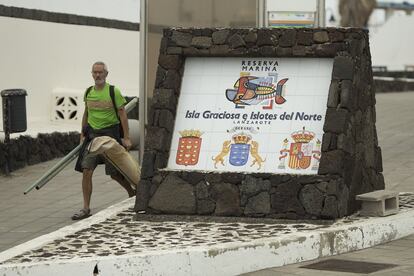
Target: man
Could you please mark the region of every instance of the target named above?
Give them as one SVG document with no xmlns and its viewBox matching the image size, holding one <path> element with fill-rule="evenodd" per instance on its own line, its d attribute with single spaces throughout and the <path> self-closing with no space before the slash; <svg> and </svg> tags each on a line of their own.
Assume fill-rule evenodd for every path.
<svg viewBox="0 0 414 276">
<path fill-rule="evenodd" d="M 119 89 L 115 87 L 111 87 L 106 81 L 108 73 L 106 64 L 102 62 L 95 62 L 92 67 L 92 76 L 96 85 L 87 89 L 84 97 L 85 105 L 85 109 L 82 120 L 82 128 L 79 141 L 83 144 L 75 170 L 81 171 L 83 175 L 82 181 L 83 201 L 83 208 L 72 216 L 72 220 L 79 220 L 90 216 L 90 203 L 92 192 L 92 177 L 94 170 L 99 163 L 105 162 L 106 166 L 105 170 L 107 175 L 109 175 L 125 189 L 130 197 L 135 196 L 135 191 L 122 175 L 110 164 L 103 160 L 103 156 L 89 154 L 86 148 L 89 143 L 94 137 L 103 136 L 109 136 L 115 139 L 128 150 L 131 146 L 131 142 L 129 136 L 129 131 L 127 115 L 124 107 L 126 101 L 121 94 Z M 123 129 L 123 138 L 121 139 L 120 129 Z M 113 92 L 113 100 L 111 97 L 111 89 Z"/>
</svg>

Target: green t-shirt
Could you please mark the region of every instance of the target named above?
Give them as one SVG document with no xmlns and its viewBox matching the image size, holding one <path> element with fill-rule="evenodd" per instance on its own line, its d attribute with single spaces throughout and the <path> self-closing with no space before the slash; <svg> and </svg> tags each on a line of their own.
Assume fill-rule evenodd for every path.
<svg viewBox="0 0 414 276">
<path fill-rule="evenodd" d="M 108 127 L 119 123 L 119 121 L 116 113 L 110 96 L 109 87 L 110 86 L 107 82 L 102 90 L 95 90 L 94 85 L 84 100 L 87 107 L 88 113 L 88 124 L 94 129 L 100 129 Z M 115 104 L 118 109 L 124 105 L 125 105 L 126 101 L 117 87 L 115 87 L 114 92 Z"/>
</svg>

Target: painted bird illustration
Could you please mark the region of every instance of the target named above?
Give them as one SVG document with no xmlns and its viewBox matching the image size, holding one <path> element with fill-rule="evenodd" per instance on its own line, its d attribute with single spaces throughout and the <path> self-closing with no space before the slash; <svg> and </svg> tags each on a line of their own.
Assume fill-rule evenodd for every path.
<svg viewBox="0 0 414 276">
<path fill-rule="evenodd" d="M 252 76 L 243 76 L 238 79 L 234 85 L 234 89 L 226 89 L 226 98 L 235 104 L 237 108 L 244 108 L 244 105 L 256 105 L 266 100 L 271 100 L 271 105 L 263 108 L 267 109 L 272 108 L 273 102 L 273 97 L 276 104 L 283 104 L 286 100 L 282 95 L 283 85 L 287 82 L 288 78 L 284 78 L 278 82 L 275 90 L 275 86 L 272 82 L 273 78 L 269 77 L 260 78 Z"/>
</svg>

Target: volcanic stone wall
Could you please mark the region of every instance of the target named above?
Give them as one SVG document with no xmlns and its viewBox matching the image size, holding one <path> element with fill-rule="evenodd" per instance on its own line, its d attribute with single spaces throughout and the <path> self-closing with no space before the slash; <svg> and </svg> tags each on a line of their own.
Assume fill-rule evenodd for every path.
<svg viewBox="0 0 414 276">
<path fill-rule="evenodd" d="M 386 80 L 382 79 L 375 79 L 374 82 L 375 89 L 375 93 L 390 92 L 399 92 L 410 91 L 414 91 L 414 79 L 403 80 L 399 79 Z"/>
<path fill-rule="evenodd" d="M 40 134 L 35 138 L 28 136 L 20 136 L 19 138 L 10 140 L 9 149 L 9 155 L 7 159 L 7 149 L 6 144 L 0 142 L 0 172 L 5 173 L 7 161 L 9 167 L 9 171 L 14 171 L 27 165 L 32 165 L 63 156 L 68 153 L 79 144 L 79 132 L 61 133 L 56 132 L 49 134 Z"/>
<path fill-rule="evenodd" d="M 148 122 L 141 179 L 137 194 L 135 209 L 156 213 L 209 215 L 216 216 L 258 216 L 295 219 L 322 218 L 330 219 L 342 217 L 353 212 L 359 208 L 354 195 L 384 188 L 381 153 L 378 143 L 375 125 L 375 99 L 367 30 L 351 28 L 343 29 L 331 28 L 313 29 L 169 29 L 165 30 L 161 45 L 153 101 Z M 181 172 L 163 170 L 167 165 L 181 83 L 184 62 L 186 57 L 321 57 L 334 59 L 333 68 L 325 119 L 321 161 L 317 175 L 261 174 Z"/>
<path fill-rule="evenodd" d="M 50 12 L 41 10 L 1 5 L 0 3 L 0 17 L 8 17 L 24 19 L 59 23 L 76 25 L 93 26 L 118 29 L 124 30 L 137 31 L 139 30 L 139 24 L 130 22 L 103 18 L 99 17 L 84 16 L 80 15 L 64 13 Z"/>
</svg>

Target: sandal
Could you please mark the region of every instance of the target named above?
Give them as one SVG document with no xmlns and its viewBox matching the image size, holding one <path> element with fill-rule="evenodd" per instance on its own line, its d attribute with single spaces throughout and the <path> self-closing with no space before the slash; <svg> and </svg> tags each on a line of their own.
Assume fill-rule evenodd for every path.
<svg viewBox="0 0 414 276">
<path fill-rule="evenodd" d="M 83 208 L 72 216 L 72 220 L 80 220 L 86 218 L 90 216 L 90 209 Z"/>
</svg>

